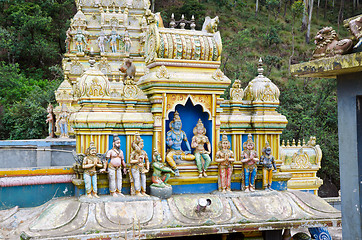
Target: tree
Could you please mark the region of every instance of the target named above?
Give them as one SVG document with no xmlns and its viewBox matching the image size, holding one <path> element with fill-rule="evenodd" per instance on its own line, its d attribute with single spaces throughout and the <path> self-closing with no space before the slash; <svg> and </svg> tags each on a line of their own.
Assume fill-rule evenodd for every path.
<svg viewBox="0 0 362 240">
<path fill-rule="evenodd" d="M 302 14 L 304 7 L 304 2 L 303 4 L 302 0 L 299 0 L 295 2 L 294 2 L 291 7 L 292 13 L 292 19 L 293 17 L 292 24 L 292 53 L 290 57 L 289 58 L 289 71 L 290 73 L 290 68 L 292 61 L 293 58 L 295 53 L 295 42 L 294 37 L 295 39 L 294 27 L 296 19 L 297 18 Z"/>
</svg>

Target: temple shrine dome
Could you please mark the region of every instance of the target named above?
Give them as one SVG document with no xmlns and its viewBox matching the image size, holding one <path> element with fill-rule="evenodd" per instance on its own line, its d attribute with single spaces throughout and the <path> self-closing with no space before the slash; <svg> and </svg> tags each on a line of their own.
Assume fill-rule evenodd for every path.
<svg viewBox="0 0 362 240">
<path fill-rule="evenodd" d="M 279 98 L 280 92 L 277 86 L 268 78 L 263 75 L 264 70 L 262 65 L 263 65 L 261 58 L 260 58 L 258 66 L 258 76 L 256 77 L 251 81 L 249 83 L 244 92 L 244 98 L 243 100 L 251 101 L 253 103 L 275 103 L 279 104 Z"/>
<path fill-rule="evenodd" d="M 94 67 L 95 61 L 94 59 L 89 59 L 90 67 L 87 71 L 83 73 L 81 77 L 77 79 L 77 82 L 76 95 L 79 99 L 80 100 L 90 98 L 106 98 L 110 96 L 110 83 L 106 75 L 104 75 L 101 71 Z"/>
</svg>

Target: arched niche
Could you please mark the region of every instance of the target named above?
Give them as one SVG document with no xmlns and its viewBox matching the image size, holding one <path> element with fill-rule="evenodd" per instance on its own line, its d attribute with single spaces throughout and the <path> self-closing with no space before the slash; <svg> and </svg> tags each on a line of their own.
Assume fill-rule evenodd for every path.
<svg viewBox="0 0 362 240">
<path fill-rule="evenodd" d="M 198 104 L 194 106 L 192 102 L 189 98 L 184 105 L 179 104 L 175 106 L 175 110 L 178 112 L 182 122 L 182 130 L 186 133 L 188 140 L 191 146 L 192 137 L 194 136 L 193 129 L 196 125 L 199 119 L 201 119 L 206 129 L 206 135 L 212 144 L 212 121 L 208 119 L 210 119 L 209 113 L 203 111 L 203 107 Z M 168 114 L 168 120 L 166 120 L 166 132 L 170 131 L 169 123 L 173 120 L 175 111 L 173 111 Z M 182 150 L 188 150 L 184 141 L 182 144 Z M 192 153 L 193 151 L 195 149 L 192 149 Z"/>
</svg>

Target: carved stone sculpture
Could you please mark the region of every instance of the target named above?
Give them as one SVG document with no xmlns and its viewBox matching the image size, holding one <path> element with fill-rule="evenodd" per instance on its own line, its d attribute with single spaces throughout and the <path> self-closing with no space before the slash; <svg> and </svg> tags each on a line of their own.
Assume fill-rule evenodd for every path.
<svg viewBox="0 0 362 240">
<path fill-rule="evenodd" d="M 54 138 L 55 136 L 54 132 L 55 124 L 53 108 L 52 104 L 49 103 L 47 110 L 48 114 L 47 116 L 46 123 L 48 123 L 48 131 L 49 135 L 48 138 Z"/>
<path fill-rule="evenodd" d="M 151 186 L 162 188 L 164 188 L 168 186 L 170 186 L 167 182 L 172 174 L 176 173 L 170 168 L 165 165 L 162 161 L 161 155 L 158 151 L 157 149 L 154 149 L 153 159 L 152 168 L 153 166 L 152 182 L 153 182 Z"/>
<path fill-rule="evenodd" d="M 63 102 L 61 109 L 61 111 L 58 118 L 58 124 L 60 131 L 60 138 L 69 138 L 68 131 L 68 123 L 69 115 L 67 106 Z"/>
<path fill-rule="evenodd" d="M 353 44 L 351 39 L 345 39 L 339 40 L 337 33 L 333 29 L 332 27 L 324 27 L 323 29 L 319 30 L 317 34 L 314 39 L 315 39 L 316 48 L 313 53 L 312 60 L 317 59 L 325 57 L 332 57 L 336 55 L 341 55 L 349 52 L 352 48 Z"/>
<path fill-rule="evenodd" d="M 76 35 L 74 36 L 76 44 L 78 54 L 79 53 L 83 53 L 84 51 L 84 47 L 87 46 L 87 42 L 85 37 L 81 30 L 78 30 Z"/>
<path fill-rule="evenodd" d="M 262 151 L 263 153 L 260 159 L 260 162 L 263 166 L 263 186 L 266 191 L 268 189 L 271 190 L 273 171 L 275 171 L 277 170 L 274 157 L 271 154 L 272 151 L 270 146 L 268 142 L 266 142 L 266 146 L 264 147 Z"/>
<path fill-rule="evenodd" d="M 191 146 L 193 148 L 195 148 L 194 153 L 195 159 L 199 174 L 200 179 L 202 176 L 207 177 L 206 171 L 209 166 L 211 162 L 211 159 L 209 155 L 211 152 L 211 145 L 209 140 L 207 136 L 206 135 L 206 129 L 203 124 L 201 120 L 200 118 L 197 123 L 193 130 L 194 135 L 192 139 Z M 204 160 L 204 164 L 202 164 L 202 159 Z M 207 149 L 205 149 L 205 148 L 205 143 L 207 147 Z"/>
<path fill-rule="evenodd" d="M 123 39 L 124 45 L 124 50 L 127 55 L 128 53 L 129 55 L 130 51 L 132 44 L 129 33 L 127 32 L 129 31 L 126 31 Z"/>
<path fill-rule="evenodd" d="M 225 131 L 222 136 L 222 140 L 218 143 L 218 147 L 219 149 L 216 154 L 216 161 L 219 165 L 218 185 L 218 190 L 224 193 L 227 192 L 225 191 L 231 192 L 231 178 L 233 170 L 233 164 L 235 160 L 234 158 L 234 154 L 230 149 L 231 145 L 227 137 Z"/>
<path fill-rule="evenodd" d="M 245 192 L 254 191 L 255 191 L 255 181 L 257 170 L 257 165 L 256 165 L 259 161 L 257 153 L 255 150 L 255 145 L 252 139 L 252 134 L 248 134 L 248 139 L 243 145 L 242 159 L 244 176 L 243 183 Z"/>
<path fill-rule="evenodd" d="M 143 149 L 144 145 L 144 142 L 142 138 L 137 134 L 135 139 L 132 143 L 132 148 L 133 150 L 130 156 L 131 172 L 133 183 L 133 187 L 135 191 L 135 195 L 138 196 L 147 196 L 146 191 L 146 175 L 149 171 L 149 160 L 147 154 Z M 131 189 L 131 195 L 133 191 Z"/>
<path fill-rule="evenodd" d="M 350 31 L 354 37 L 357 41 L 357 43 L 353 48 L 357 50 L 361 50 L 362 42 L 362 15 L 359 15 L 348 22 L 348 27 Z"/>
<path fill-rule="evenodd" d="M 101 32 L 100 35 L 97 40 L 98 46 L 100 50 L 101 53 L 104 53 L 105 51 L 105 44 L 108 38 L 105 36 L 104 32 Z"/>
<path fill-rule="evenodd" d="M 175 176 L 179 176 L 179 171 L 176 164 L 175 160 L 194 160 L 195 156 L 189 153 L 192 151 L 185 132 L 181 130 L 182 124 L 180 117 L 178 112 L 176 111 L 174 115 L 174 119 L 171 121 L 169 125 L 170 129 L 167 133 L 166 136 L 166 141 L 167 145 L 169 148 L 167 152 L 166 159 L 166 160 L 171 167 L 175 172 Z M 181 145 L 183 141 L 185 141 L 187 149 L 187 151 L 183 151 L 181 147 Z"/>
<path fill-rule="evenodd" d="M 124 196 L 121 192 L 122 188 L 122 165 L 123 167 L 123 172 L 125 175 L 127 171 L 123 152 L 120 148 L 121 144 L 120 139 L 118 136 L 114 136 L 113 141 L 113 148 L 107 152 L 106 157 L 109 161 L 108 165 L 106 160 L 106 164 L 105 169 L 106 167 L 108 171 L 109 185 L 109 190 L 111 195 L 115 197 L 119 196 L 117 195 Z"/>
<path fill-rule="evenodd" d="M 210 33 L 216 33 L 218 30 L 219 18 L 217 15 L 216 17 L 212 19 L 211 19 L 208 15 L 205 19 L 202 29 L 202 31 Z"/>
<path fill-rule="evenodd" d="M 111 33 L 107 42 L 111 43 L 110 44 L 111 49 L 112 53 L 117 53 L 117 39 L 121 41 L 122 39 L 117 33 L 117 32 L 113 30 Z"/>
<path fill-rule="evenodd" d="M 103 165 L 100 159 L 97 155 L 97 151 L 94 142 L 91 142 L 89 148 L 86 150 L 85 157 L 82 164 L 82 168 L 84 169 L 84 173 L 83 174 L 86 192 L 87 196 L 91 198 L 93 194 L 93 197 L 100 198 L 97 194 L 97 168 L 101 168 L 104 166 Z"/>
</svg>

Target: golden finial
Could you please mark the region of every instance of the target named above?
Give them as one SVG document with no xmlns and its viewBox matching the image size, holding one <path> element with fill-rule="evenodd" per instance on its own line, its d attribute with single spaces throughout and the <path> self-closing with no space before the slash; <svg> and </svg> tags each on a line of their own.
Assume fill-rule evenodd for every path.
<svg viewBox="0 0 362 240">
<path fill-rule="evenodd" d="M 301 142 L 299 138 L 298 143 L 298 145 L 296 146 L 301 147 Z"/>
<path fill-rule="evenodd" d="M 263 76 L 263 73 L 264 71 L 262 58 L 260 57 L 258 64 L 258 70 L 259 76 Z"/>
<path fill-rule="evenodd" d="M 285 140 L 282 140 L 282 144 L 281 147 L 285 147 Z"/>
<path fill-rule="evenodd" d="M 290 143 L 288 139 L 287 141 L 287 143 L 286 147 L 290 147 Z"/>
<path fill-rule="evenodd" d="M 303 145 L 301 146 L 305 146 L 306 145 L 305 140 L 304 138 L 302 142 Z"/>
<path fill-rule="evenodd" d="M 292 147 L 296 147 L 296 143 L 294 138 L 292 141 Z"/>
</svg>

